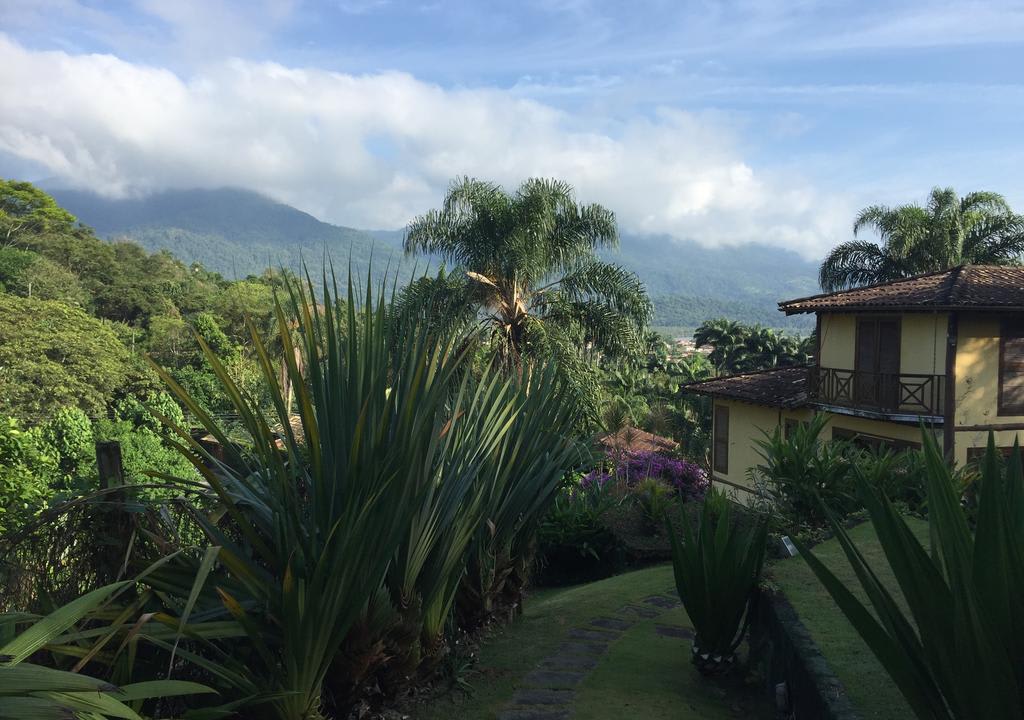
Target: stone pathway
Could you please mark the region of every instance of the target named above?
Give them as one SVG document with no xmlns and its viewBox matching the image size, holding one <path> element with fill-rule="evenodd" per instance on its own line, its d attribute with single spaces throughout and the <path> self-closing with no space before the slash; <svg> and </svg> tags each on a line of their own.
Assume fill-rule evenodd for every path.
<svg viewBox="0 0 1024 720">
<path fill-rule="evenodd" d="M 498 715 L 498 720 L 569 720 L 577 688 L 598 664 L 612 643 L 639 621 L 654 619 L 666 611 L 681 606 L 674 589 L 664 594 L 650 596 L 638 602 L 625 605 L 611 615 L 594 618 L 584 625 L 569 630 L 564 641 L 553 654 L 540 662 L 536 669 L 527 674 L 510 702 Z M 655 632 L 660 636 L 687 639 L 692 638 L 692 630 L 679 626 L 655 624 Z"/>
</svg>

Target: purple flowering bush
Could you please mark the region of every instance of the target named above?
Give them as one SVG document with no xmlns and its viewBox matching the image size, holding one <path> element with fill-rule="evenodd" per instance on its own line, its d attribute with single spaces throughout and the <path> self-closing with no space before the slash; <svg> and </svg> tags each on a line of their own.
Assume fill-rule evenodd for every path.
<svg viewBox="0 0 1024 720">
<path fill-rule="evenodd" d="M 588 487 L 592 485 L 602 487 L 613 479 L 623 482 L 627 488 L 633 488 L 650 478 L 660 480 L 680 494 L 687 500 L 698 499 L 703 497 L 709 485 L 708 473 L 696 463 L 676 459 L 654 452 L 636 452 L 634 453 L 609 453 L 607 466 L 593 470 L 583 478 L 582 484 Z"/>
</svg>

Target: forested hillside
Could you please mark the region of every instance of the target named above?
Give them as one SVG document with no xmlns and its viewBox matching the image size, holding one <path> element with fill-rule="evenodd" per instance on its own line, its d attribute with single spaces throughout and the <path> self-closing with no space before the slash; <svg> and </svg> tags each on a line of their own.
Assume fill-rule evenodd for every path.
<svg viewBox="0 0 1024 720">
<path fill-rule="evenodd" d="M 372 262 L 381 269 L 389 265 L 394 268 L 403 261 L 400 234 L 374 233 L 328 224 L 290 206 L 278 203 L 252 192 L 232 189 L 169 191 L 135 199 L 108 199 L 89 193 L 71 190 L 53 190 L 54 197 L 83 223 L 93 228 L 99 236 L 110 239 L 130 239 L 150 251 L 168 250 L 186 263 L 199 263 L 233 280 L 260 273 L 268 267 L 284 267 L 295 271 L 304 264 L 318 275 L 325 252 L 336 265 L 351 263 L 356 276 L 364 277 Z"/>
<path fill-rule="evenodd" d="M 103 238 L 130 238 L 150 251 L 166 249 L 187 263 L 198 262 L 228 278 L 241 278 L 273 266 L 297 269 L 304 261 L 316 273 L 326 250 L 336 264 L 351 262 L 357 276 L 364 276 L 372 258 L 378 270 L 388 266 L 410 273 L 425 262 L 408 260 L 401 252 L 402 231 L 365 231 L 325 223 L 306 213 L 251 192 L 234 189 L 169 191 L 138 199 L 113 200 L 78 191 L 54 189 L 53 193 L 59 202 Z M 694 327 L 711 317 L 728 316 L 744 322 L 808 330 L 811 325 L 807 318 L 786 318 L 777 311 L 776 302 L 816 291 L 816 265 L 793 253 L 760 245 L 710 249 L 692 241 L 678 241 L 666 237 L 623 234 L 619 250 L 604 252 L 603 257 L 638 274 L 654 301 L 656 325 Z"/>
</svg>

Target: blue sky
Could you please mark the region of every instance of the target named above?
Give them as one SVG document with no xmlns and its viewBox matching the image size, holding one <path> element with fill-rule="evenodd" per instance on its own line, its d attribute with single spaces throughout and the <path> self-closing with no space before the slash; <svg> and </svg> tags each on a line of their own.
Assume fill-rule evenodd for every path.
<svg viewBox="0 0 1024 720">
<path fill-rule="evenodd" d="M 555 174 L 574 183 L 582 199 L 602 202 L 617 211 L 624 229 L 717 244 L 765 241 L 814 257 L 848 236 L 852 212 L 866 204 L 921 200 L 932 185 L 998 190 L 1024 209 L 1023 140 L 1024 2 L 656 1 L 446 2 L 254 0 L 87 2 L 79 0 L 2 0 L 0 9 L 0 158 L 0 174 L 60 179 L 116 196 L 171 187 L 237 185 L 259 190 L 332 221 L 356 226 L 395 227 L 439 202 L 449 178 L 466 173 L 513 185 L 531 174 Z"/>
</svg>

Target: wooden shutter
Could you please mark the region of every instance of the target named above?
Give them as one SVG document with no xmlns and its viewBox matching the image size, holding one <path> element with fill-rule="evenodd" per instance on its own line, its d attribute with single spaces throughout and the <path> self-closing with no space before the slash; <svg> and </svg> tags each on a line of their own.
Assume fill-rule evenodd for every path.
<svg viewBox="0 0 1024 720">
<path fill-rule="evenodd" d="M 875 403 L 877 392 L 876 380 L 877 322 L 873 320 L 859 320 L 857 324 L 854 368 L 855 372 L 855 399 L 857 403 L 871 405 Z"/>
<path fill-rule="evenodd" d="M 716 405 L 714 409 L 713 438 L 713 468 L 715 472 L 728 475 L 729 469 L 728 458 L 729 444 L 729 406 Z"/>
<path fill-rule="evenodd" d="M 858 319 L 857 326 L 855 352 L 855 394 L 857 402 L 886 409 L 896 409 L 899 403 L 899 384 L 901 332 L 899 319 Z"/>
<path fill-rule="evenodd" d="M 999 415 L 1024 415 L 1024 322 L 1017 320 L 1003 322 L 1000 349 L 999 401 Z"/>
<path fill-rule="evenodd" d="M 878 347 L 876 363 L 876 367 L 878 374 L 878 402 L 881 407 L 887 409 L 897 409 L 899 402 L 900 344 L 900 326 L 897 320 L 885 320 L 878 323 Z"/>
</svg>

